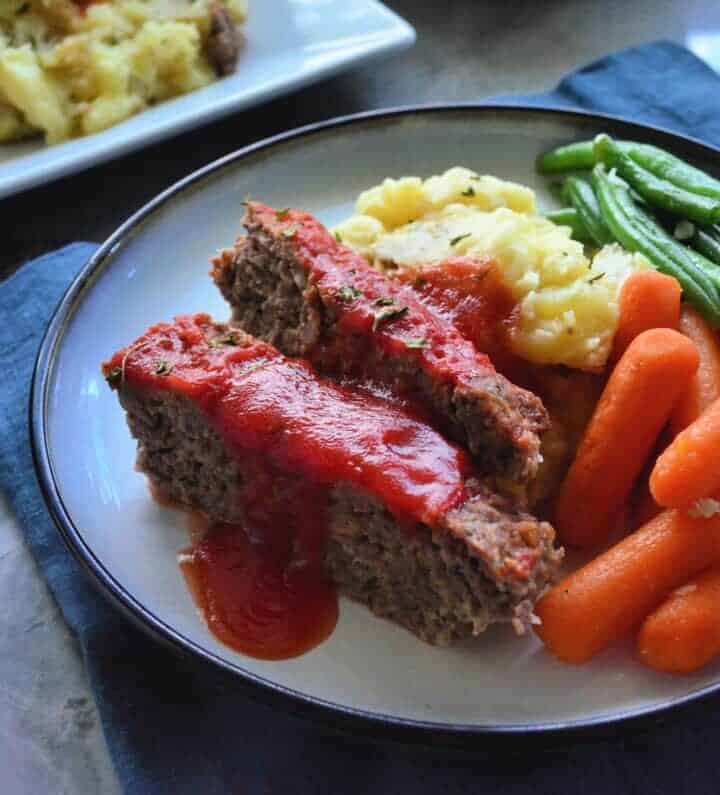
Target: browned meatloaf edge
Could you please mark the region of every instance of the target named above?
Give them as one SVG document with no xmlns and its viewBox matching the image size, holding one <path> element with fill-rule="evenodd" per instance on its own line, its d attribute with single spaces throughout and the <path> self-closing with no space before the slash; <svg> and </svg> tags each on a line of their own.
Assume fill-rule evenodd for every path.
<svg viewBox="0 0 720 795">
<path fill-rule="evenodd" d="M 442 429 L 468 449 L 484 472 L 517 481 L 528 481 L 536 474 L 540 458 L 540 435 L 549 425 L 547 414 L 538 396 L 516 386 L 479 359 L 477 373 L 470 384 L 444 379 L 420 365 L 413 351 L 388 355 L 369 339 L 346 342 L 340 356 L 328 361 L 328 354 L 347 331 L 341 321 L 347 308 L 334 291 L 324 288 L 317 272 L 330 266 L 354 273 L 368 270 L 386 283 L 385 291 L 395 295 L 399 304 L 418 300 L 412 290 L 374 272 L 361 257 L 340 246 L 316 219 L 298 211 L 278 213 L 258 203 L 248 202 L 244 223 L 248 235 L 239 238 L 233 247 L 220 252 L 213 260 L 212 276 L 233 311 L 233 320 L 247 332 L 276 346 L 286 355 L 307 357 L 319 372 L 336 378 L 345 366 L 351 368 L 361 361 L 365 374 L 419 397 L 443 422 Z M 327 252 L 303 258 L 299 252 L 305 230 L 317 240 L 327 239 Z M 448 324 L 448 337 L 459 334 L 452 325 L 434 315 L 435 321 Z M 419 311 L 433 313 L 425 305 Z"/>
<path fill-rule="evenodd" d="M 369 607 L 374 613 L 402 625 L 427 642 L 442 645 L 479 634 L 491 623 L 510 623 L 521 634 L 532 621 L 532 605 L 556 577 L 563 551 L 553 548 L 554 534 L 551 526 L 532 517 L 476 480 L 467 482 L 469 496 L 463 504 L 446 512 L 434 528 L 419 524 L 412 533 L 401 527 L 377 497 L 341 482 L 330 491 L 326 568 L 342 593 Z M 121 382 L 115 385 L 131 432 L 138 442 L 137 465 L 164 494 L 221 521 L 242 522 L 241 467 L 203 411 L 186 395 Z"/>
</svg>

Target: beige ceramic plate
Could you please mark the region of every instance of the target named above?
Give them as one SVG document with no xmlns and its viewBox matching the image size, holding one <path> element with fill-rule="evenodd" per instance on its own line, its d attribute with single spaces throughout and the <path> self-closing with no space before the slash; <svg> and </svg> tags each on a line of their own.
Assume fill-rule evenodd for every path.
<svg viewBox="0 0 720 795">
<path fill-rule="evenodd" d="M 583 667 L 566 667 L 554 661 L 534 638 L 518 639 L 505 629 L 494 629 L 478 640 L 447 649 L 429 647 L 398 627 L 376 618 L 363 608 L 343 600 L 338 628 L 327 642 L 299 659 L 268 663 L 241 656 L 216 641 L 199 618 L 175 559 L 187 542 L 181 517 L 149 500 L 145 479 L 133 470 L 135 451 L 120 408 L 99 374 L 99 363 L 154 322 L 171 319 L 174 314 L 206 310 L 224 319 L 228 310 L 207 276 L 209 256 L 237 236 L 243 198 L 250 194 L 277 206 L 301 206 L 331 225 L 350 213 L 356 194 L 388 175 L 432 175 L 458 163 L 533 186 L 546 207 L 553 201 L 533 169 L 535 155 L 559 143 L 585 138 L 605 130 L 623 137 L 656 142 L 717 173 L 720 160 L 716 151 L 662 132 L 589 115 L 535 109 L 466 107 L 395 111 L 341 120 L 292 133 L 257 145 L 211 165 L 165 192 L 126 224 L 103 246 L 70 290 L 55 317 L 40 354 L 33 397 L 32 420 L 38 469 L 50 506 L 68 543 L 103 589 L 152 632 L 212 663 L 221 665 L 256 685 L 338 713 L 368 719 L 401 731 L 438 730 L 454 733 L 529 731 L 593 725 L 659 710 L 719 687 L 720 663 L 692 676 L 676 678 L 654 673 L 633 662 L 628 649 L 614 649 Z"/>
</svg>

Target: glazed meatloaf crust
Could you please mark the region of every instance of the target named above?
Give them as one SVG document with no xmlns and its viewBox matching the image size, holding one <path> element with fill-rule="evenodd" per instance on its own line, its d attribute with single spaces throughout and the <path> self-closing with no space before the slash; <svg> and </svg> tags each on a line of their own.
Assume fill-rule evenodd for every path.
<svg viewBox="0 0 720 795">
<path fill-rule="evenodd" d="M 355 376 L 378 381 L 402 393 L 409 394 L 430 409 L 438 427 L 469 449 L 481 471 L 516 481 L 528 481 L 536 474 L 539 460 L 539 434 L 548 427 L 548 418 L 539 397 L 514 385 L 495 370 L 488 357 L 475 349 L 448 320 L 423 303 L 414 290 L 391 279 L 371 267 L 363 258 L 337 241 L 314 217 L 296 210 L 277 211 L 257 202 L 248 202 L 244 224 L 248 233 L 213 260 L 212 276 L 232 308 L 234 321 L 247 332 L 274 345 L 287 355 L 307 357 L 319 372 L 330 377 Z"/>
<path fill-rule="evenodd" d="M 481 633 L 490 623 L 509 622 L 521 633 L 532 620 L 532 605 L 556 576 L 562 552 L 553 548 L 554 530 L 491 491 L 464 468 L 465 454 L 418 420 L 396 413 L 402 410 L 366 394 L 350 411 L 354 426 L 363 426 L 363 461 L 384 461 L 381 480 L 342 477 L 324 484 L 322 493 L 308 485 L 308 506 L 322 495 L 326 525 L 323 566 L 342 592 L 432 643 L 442 644 Z M 294 455 L 288 418 L 302 417 L 306 434 L 312 435 L 313 407 L 321 406 L 332 412 L 339 401 L 356 400 L 352 393 L 318 377 L 303 363 L 285 359 L 269 346 L 227 326 L 213 323 L 206 315 L 158 325 L 104 365 L 104 374 L 118 395 L 138 447 L 138 466 L 162 492 L 219 520 L 248 524 L 248 483 L 260 455 L 282 461 L 279 484 L 304 460 Z M 403 522 L 385 484 L 395 467 L 406 466 L 402 451 L 394 453 L 400 431 L 422 434 L 421 455 L 431 468 L 446 460 L 448 473 L 460 461 L 461 487 L 453 499 L 439 499 L 435 481 L 443 478 L 445 470 L 427 480 L 433 495 L 410 508 Z M 309 453 L 313 463 L 321 459 L 319 445 L 326 445 L 330 470 L 356 472 L 358 461 L 343 462 L 344 448 L 320 429 Z M 270 407 L 267 421 L 257 425 L 250 448 L 237 435 L 258 406 Z M 375 425 L 398 428 L 394 443 L 378 453 L 376 440 L 389 438 L 384 430 L 378 434 Z M 239 421 L 232 437 L 218 421 L 217 406 L 235 413 L 223 415 Z M 426 466 L 414 456 L 410 467 Z M 212 404 L 208 402 L 206 386 L 211 384 Z M 307 478 L 307 472 L 297 469 L 297 478 Z"/>
</svg>

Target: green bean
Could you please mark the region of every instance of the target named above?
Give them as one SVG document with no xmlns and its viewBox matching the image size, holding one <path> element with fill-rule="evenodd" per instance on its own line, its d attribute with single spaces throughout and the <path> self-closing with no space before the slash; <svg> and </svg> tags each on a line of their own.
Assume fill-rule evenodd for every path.
<svg viewBox="0 0 720 795">
<path fill-rule="evenodd" d="M 714 237 L 720 243 L 720 225 L 717 224 L 709 227 L 705 227 L 704 231 L 705 231 L 710 235 Z"/>
<path fill-rule="evenodd" d="M 678 241 L 670 234 L 650 215 L 643 208 L 636 206 L 627 190 L 620 190 L 617 194 L 617 202 L 627 216 L 656 246 L 685 270 L 693 275 L 695 281 L 702 285 L 707 292 L 714 293 L 720 303 L 720 293 L 717 269 L 709 260 Z"/>
<path fill-rule="evenodd" d="M 617 141 L 618 145 L 636 163 L 657 177 L 691 193 L 720 200 L 720 181 L 676 156 L 656 146 L 633 141 Z M 598 160 L 591 141 L 580 141 L 554 149 L 537 157 L 537 170 L 541 173 L 554 173 L 566 171 L 591 169 Z"/>
<path fill-rule="evenodd" d="M 702 252 L 701 248 L 695 247 L 699 251 L 718 264 L 720 264 L 720 228 L 716 225 L 704 227 L 697 227 L 697 231 L 701 238 L 701 246 L 707 250 Z"/>
<path fill-rule="evenodd" d="M 564 200 L 575 208 L 585 228 L 595 244 L 600 247 L 609 243 L 613 242 L 613 237 L 603 219 L 598 202 L 592 187 L 588 182 L 577 177 L 570 176 L 564 181 L 563 196 Z"/>
<path fill-rule="evenodd" d="M 688 249 L 688 252 L 698 268 L 702 269 L 705 274 L 709 277 L 716 287 L 720 294 L 720 266 L 697 251 L 692 249 Z"/>
<path fill-rule="evenodd" d="M 651 216 L 640 207 L 635 206 L 630 196 L 622 192 L 617 199 L 625 210 L 642 228 L 655 244 L 660 247 L 677 262 L 684 267 L 692 270 L 699 271 L 700 277 L 713 284 L 720 299 L 720 266 L 716 265 L 713 261 L 697 251 L 682 243 L 669 233 Z"/>
<path fill-rule="evenodd" d="M 538 173 L 551 173 L 575 170 L 584 170 L 591 169 L 595 162 L 595 155 L 592 141 L 583 141 L 562 146 L 540 155 L 535 162 Z"/>
<path fill-rule="evenodd" d="M 628 191 L 633 199 L 633 201 L 643 206 L 647 206 L 647 201 L 630 186 Z"/>
<path fill-rule="evenodd" d="M 713 227 L 702 228 L 687 221 L 682 221 L 676 224 L 672 234 L 653 217 L 649 215 L 640 207 L 631 208 L 637 219 L 655 242 L 662 247 L 677 261 L 687 266 L 688 263 L 698 269 L 712 282 L 720 297 L 720 259 L 715 259 L 720 253 L 720 233 L 713 239 L 710 233 Z M 688 224 L 688 229 L 681 239 L 676 236 L 682 224 Z M 629 201 L 624 197 L 620 200 L 627 205 Z M 669 219 L 665 216 L 664 223 L 669 223 Z"/>
<path fill-rule="evenodd" d="M 696 227 L 693 235 L 688 240 L 689 244 L 698 252 L 706 257 L 714 264 L 720 265 L 720 240 L 712 234 L 706 229 L 701 227 Z"/>
<path fill-rule="evenodd" d="M 536 160 L 536 168 L 539 173 L 560 173 L 568 171 L 580 171 L 592 169 L 597 160 L 592 141 L 588 140 L 564 145 L 539 155 Z M 631 142 L 619 142 L 623 148 L 636 146 Z"/>
<path fill-rule="evenodd" d="M 565 226 L 570 228 L 572 238 L 582 243 L 591 243 L 592 239 L 579 214 L 575 208 L 568 207 L 557 210 L 551 211 L 545 214 L 546 218 L 559 226 Z"/>
<path fill-rule="evenodd" d="M 673 213 L 700 223 L 711 224 L 720 219 L 720 200 L 692 193 L 666 180 L 656 176 L 633 160 L 618 143 L 604 133 L 595 138 L 594 149 L 597 160 L 604 162 L 607 166 L 614 167 L 625 180 L 642 196 L 651 204 Z"/>
<path fill-rule="evenodd" d="M 677 186 L 690 192 L 720 200 L 720 181 L 714 178 L 679 158 L 657 147 L 647 144 L 632 143 L 626 150 L 633 160 L 657 176 L 670 182 Z"/>
<path fill-rule="evenodd" d="M 650 236 L 642 224 L 644 214 L 633 203 L 626 188 L 612 180 L 602 164 L 598 164 L 593 170 L 593 184 L 604 219 L 617 241 L 629 251 L 641 253 L 649 259 L 656 269 L 677 279 L 681 285 L 687 297 L 713 326 L 720 327 L 720 296 L 712 281 L 700 270 L 691 258 L 678 262 L 655 238 Z M 666 238 L 672 239 L 665 233 Z"/>
<path fill-rule="evenodd" d="M 562 180 L 557 180 L 548 182 L 547 187 L 551 195 L 559 202 L 563 202 L 562 196 L 563 184 L 564 180 L 560 179 Z"/>
</svg>

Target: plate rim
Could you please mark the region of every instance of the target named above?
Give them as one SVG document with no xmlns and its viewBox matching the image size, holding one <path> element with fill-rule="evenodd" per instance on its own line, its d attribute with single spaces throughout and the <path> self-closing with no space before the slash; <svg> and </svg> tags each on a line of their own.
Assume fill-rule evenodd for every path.
<svg viewBox="0 0 720 795">
<path fill-rule="evenodd" d="M 207 178 L 258 153 L 320 133 L 328 133 L 348 126 L 392 121 L 403 117 L 462 113 L 484 115 L 504 114 L 510 117 L 552 117 L 598 122 L 654 142 L 674 145 L 720 163 L 720 148 L 659 126 L 642 124 L 619 116 L 556 106 L 510 105 L 500 103 L 466 102 L 407 105 L 346 115 L 306 125 L 265 138 L 219 158 L 174 183 L 145 204 L 118 227 L 92 255 L 67 288 L 54 311 L 40 344 L 33 369 L 28 407 L 29 435 L 34 467 L 44 502 L 66 546 L 100 592 L 138 627 L 177 652 L 229 674 L 253 695 L 279 705 L 291 712 L 314 717 L 340 728 L 348 728 L 377 736 L 378 730 L 392 739 L 427 743 L 433 740 L 461 745 L 481 737 L 483 741 L 512 738 L 551 739 L 581 734 L 602 735 L 618 723 L 646 724 L 669 710 L 682 708 L 720 691 L 720 680 L 650 706 L 620 710 L 588 718 L 505 724 L 450 723 L 402 717 L 340 704 L 282 685 L 215 654 L 179 632 L 128 592 L 94 553 L 66 509 L 52 463 L 46 424 L 50 381 L 54 364 L 68 325 L 86 292 L 109 264 L 115 251 L 160 208 Z"/>
</svg>

